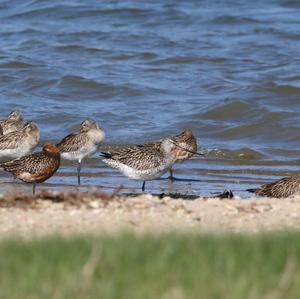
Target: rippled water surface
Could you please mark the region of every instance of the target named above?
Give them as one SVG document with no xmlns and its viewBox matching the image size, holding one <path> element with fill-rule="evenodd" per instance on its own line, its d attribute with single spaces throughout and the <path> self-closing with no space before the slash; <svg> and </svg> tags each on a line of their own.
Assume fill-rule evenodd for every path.
<svg viewBox="0 0 300 299">
<path fill-rule="evenodd" d="M 197 137 L 199 143 L 206 151 L 206 157 L 196 158 L 175 166 L 176 177 L 183 179 L 171 186 L 168 180 L 159 180 L 147 183 L 148 191 L 157 192 L 171 188 L 182 192 L 208 195 L 226 189 L 231 189 L 240 196 L 246 196 L 244 189 L 288 175 L 298 173 L 300 164 L 300 17 L 300 6 L 296 0 L 269 1 L 265 0 L 255 3 L 247 0 L 243 1 L 140 1 L 24 1 L 0 1 L 0 93 L 1 115 L 5 115 L 14 109 L 22 110 L 26 118 L 36 121 L 42 130 L 42 143 L 49 140 L 58 141 L 67 134 L 78 129 L 78 124 L 88 116 L 99 121 L 107 134 L 107 143 L 140 143 L 177 133 L 186 128 L 191 128 Z M 117 172 L 103 165 L 97 155 L 87 160 L 83 167 L 83 181 L 86 186 L 96 185 L 111 190 L 122 183 L 132 188 L 140 187 L 141 183 L 127 180 Z M 69 186 L 76 182 L 74 165 L 64 162 L 57 175 L 49 180 L 46 186 L 59 187 Z M 1 173 L 4 188 L 15 186 L 6 174 Z"/>
</svg>

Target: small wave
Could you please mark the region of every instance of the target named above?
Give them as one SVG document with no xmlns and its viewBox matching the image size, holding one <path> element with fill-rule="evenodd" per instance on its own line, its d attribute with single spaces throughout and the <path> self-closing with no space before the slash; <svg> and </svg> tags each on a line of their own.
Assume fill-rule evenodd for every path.
<svg viewBox="0 0 300 299">
<path fill-rule="evenodd" d="M 232 142 L 239 140 L 243 140 L 247 144 L 254 141 L 260 143 L 260 142 L 267 143 L 271 142 L 274 144 L 280 143 L 286 141 L 297 141 L 298 136 L 300 136 L 300 128 L 294 125 L 295 112 L 286 110 L 273 110 L 272 106 L 261 105 L 261 103 L 256 101 L 247 101 L 235 100 L 233 101 L 225 101 L 223 104 L 192 116 L 192 120 L 203 120 L 203 131 L 208 132 L 210 138 L 216 138 L 220 140 L 232 140 Z"/>
<path fill-rule="evenodd" d="M 132 53 L 126 54 L 124 53 L 112 56 L 111 59 L 116 60 L 120 60 L 120 61 L 124 60 L 135 59 L 148 60 L 152 60 L 158 57 L 159 56 L 155 53 L 151 52 L 141 52 L 139 53 Z"/>
<path fill-rule="evenodd" d="M 282 119 L 282 115 L 275 113 L 253 124 L 252 123 L 240 125 L 236 124 L 222 129 L 221 128 L 211 135 L 222 140 L 243 140 L 248 143 L 259 142 L 263 141 L 264 144 L 282 144 L 283 142 L 294 141 L 300 136 L 300 128 L 295 127 L 291 126 L 287 126 L 281 125 L 279 119 Z"/>
<path fill-rule="evenodd" d="M 135 55 L 139 58 L 141 58 L 145 60 L 151 60 L 156 58 L 159 56 L 156 53 L 152 52 L 142 52 Z"/>
<path fill-rule="evenodd" d="M 195 63 L 199 61 L 199 57 L 191 56 L 176 56 L 165 59 L 160 59 L 153 62 L 154 65 L 172 64 L 176 65 L 177 64 L 190 64 Z"/>
<path fill-rule="evenodd" d="M 39 39 L 35 38 L 33 39 L 28 39 L 24 41 L 20 42 L 19 47 L 24 49 L 27 48 L 33 49 L 34 47 L 35 49 L 38 48 L 47 47 L 48 45 L 47 43 Z"/>
<path fill-rule="evenodd" d="M 145 94 L 141 90 L 126 86 L 120 85 L 115 85 L 106 83 L 102 83 L 92 79 L 89 79 L 79 76 L 68 75 L 61 78 L 55 88 L 55 90 L 63 90 L 64 93 L 75 95 L 89 95 L 96 94 L 97 96 L 105 94 L 106 97 L 111 97 L 120 94 L 130 96 L 140 96 Z"/>
<path fill-rule="evenodd" d="M 268 84 L 263 87 L 268 90 L 277 94 L 284 95 L 291 95 L 300 94 L 300 87 L 292 85 L 286 84 L 284 84 L 280 85 L 273 82 L 272 82 Z"/>
<path fill-rule="evenodd" d="M 279 32 L 280 31 L 276 28 L 264 26 L 262 27 L 258 27 L 253 30 L 254 33 L 259 34 L 269 34 L 267 35 L 278 34 Z"/>
<path fill-rule="evenodd" d="M 261 152 L 248 148 L 242 148 L 237 150 L 217 149 L 212 149 L 204 150 L 205 156 L 208 157 L 220 158 L 224 159 L 235 160 L 259 160 L 263 158 L 264 156 Z"/>
<path fill-rule="evenodd" d="M 56 81 L 54 79 L 38 78 L 40 79 L 34 78 L 29 77 L 22 81 L 23 88 L 27 90 L 25 91 L 33 91 L 42 90 L 50 88 L 55 85 Z"/>
<path fill-rule="evenodd" d="M 199 116 L 203 119 L 218 120 L 231 120 L 235 119 L 235 120 L 239 119 L 244 120 L 248 117 L 250 112 L 259 108 L 254 104 L 249 102 L 238 100 L 232 100 L 228 101 L 225 101 L 223 104 L 213 108 L 203 113 Z"/>
<path fill-rule="evenodd" d="M 95 6 L 91 7 L 83 5 L 53 5 L 51 4 L 46 7 L 32 7 L 22 12 L 16 12 L 8 16 L 10 18 L 26 18 L 24 19 L 31 18 L 51 17 L 65 19 L 81 18 L 86 17 L 103 16 L 107 15 L 111 16 L 118 15 L 124 17 L 143 17 L 154 12 L 151 10 L 135 7 L 130 8 L 126 7 L 122 8 L 102 8 L 99 6 Z"/>
<path fill-rule="evenodd" d="M 0 70 L 1 68 L 10 69 L 26 69 L 34 67 L 34 65 L 29 63 L 18 60 L 14 60 L 0 64 Z"/>
<path fill-rule="evenodd" d="M 280 0 L 279 3 L 281 6 L 291 8 L 295 8 L 299 9 L 300 7 L 300 2 L 297 0 Z"/>
<path fill-rule="evenodd" d="M 75 44 L 69 44 L 67 45 L 57 46 L 56 45 L 55 50 L 61 53 L 71 53 L 69 52 L 76 53 L 87 53 L 101 55 L 112 53 L 109 51 L 104 49 L 92 47 L 87 47 L 83 45 Z"/>
<path fill-rule="evenodd" d="M 256 28 L 252 31 L 257 34 L 270 35 L 274 35 L 281 38 L 286 39 L 299 41 L 300 37 L 300 35 L 298 31 L 294 30 L 294 33 L 293 30 L 292 32 L 293 28 L 289 27 L 284 30 L 285 31 L 277 29 L 279 28 L 265 27 L 258 27 L 260 28 Z M 285 29 L 286 28 L 281 28 L 281 29 Z"/>
<path fill-rule="evenodd" d="M 223 15 L 225 16 L 220 16 L 213 18 L 212 22 L 218 24 L 224 24 L 233 25 L 240 24 L 255 23 L 259 23 L 259 21 L 255 19 L 249 17 L 245 17 L 228 15 Z"/>
<path fill-rule="evenodd" d="M 53 5 L 55 6 L 39 7 L 31 7 L 28 9 L 24 11 L 20 12 L 19 11 L 14 13 L 14 14 L 7 16 L 10 18 L 19 18 L 17 19 L 26 18 L 41 17 L 45 16 L 49 17 L 50 16 L 59 16 L 59 14 L 64 13 L 69 11 L 71 9 L 67 6 L 63 5 Z"/>
<path fill-rule="evenodd" d="M 59 88 L 63 89 L 68 88 L 66 89 L 73 88 L 80 89 L 87 90 L 85 89 L 92 90 L 93 90 L 101 92 L 113 92 L 116 88 L 112 85 L 101 83 L 98 82 L 94 80 L 85 78 L 80 76 L 76 76 L 68 75 L 61 78 L 58 85 Z"/>
<path fill-rule="evenodd" d="M 144 16 L 154 12 L 153 10 L 148 9 L 144 9 L 135 7 L 129 8 L 124 7 L 122 8 L 103 9 L 98 9 L 98 13 L 102 14 L 115 15 L 115 14 L 125 16 Z M 94 11 L 95 13 L 95 10 Z"/>
</svg>

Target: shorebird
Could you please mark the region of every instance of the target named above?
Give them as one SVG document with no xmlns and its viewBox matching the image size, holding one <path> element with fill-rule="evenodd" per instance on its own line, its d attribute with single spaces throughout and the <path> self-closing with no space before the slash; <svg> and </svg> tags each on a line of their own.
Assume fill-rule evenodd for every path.
<svg viewBox="0 0 300 299">
<path fill-rule="evenodd" d="M 177 157 L 176 162 L 182 162 L 188 159 L 194 155 L 195 154 L 197 154 L 197 142 L 196 137 L 195 137 L 190 129 L 188 129 L 177 135 L 173 137 L 172 138 L 176 144 L 178 148 Z"/>
<path fill-rule="evenodd" d="M 130 146 L 122 148 L 120 150 L 113 152 L 101 152 L 102 161 L 112 167 L 121 170 L 119 171 L 129 178 L 136 180 L 143 180 L 142 191 L 145 192 L 145 182 L 149 180 L 157 179 L 167 172 L 176 160 L 177 147 L 173 140 L 168 137 L 160 142 L 160 146 L 156 143 Z"/>
<path fill-rule="evenodd" d="M 186 160 L 190 158 L 195 154 L 202 155 L 204 154 L 198 153 L 197 152 L 197 142 L 196 137 L 195 137 L 190 129 L 188 129 L 177 135 L 172 138 L 176 144 L 178 149 L 177 154 L 177 158 L 175 162 L 177 163 L 181 163 Z M 171 167 L 170 170 L 170 178 L 172 182 L 174 180 L 173 171 Z"/>
<path fill-rule="evenodd" d="M 260 196 L 272 197 L 277 198 L 284 198 L 297 195 L 300 195 L 300 176 L 294 176 L 290 177 L 286 177 L 271 183 L 265 184 L 258 188 L 250 189 L 245 190 Z"/>
<path fill-rule="evenodd" d="M 61 140 L 57 145 L 60 151 L 62 158 L 68 160 L 74 160 L 78 162 L 77 172 L 78 180 L 78 185 L 80 185 L 80 177 L 81 163 L 84 158 L 91 155 L 95 153 L 98 147 L 105 137 L 105 133 L 93 119 L 87 119 L 81 123 L 80 128 L 80 132 L 68 135 Z"/>
<path fill-rule="evenodd" d="M 197 152 L 197 142 L 196 137 L 195 137 L 190 129 L 188 129 L 175 136 L 171 137 L 170 138 L 176 143 L 178 151 L 177 152 L 177 156 L 176 163 L 180 163 L 190 158 L 195 154 L 200 155 L 204 155 L 201 153 Z M 161 139 L 148 143 L 149 146 L 154 146 L 158 148 L 160 147 L 162 140 L 163 139 Z M 171 167 L 169 171 L 170 171 L 170 180 L 173 181 L 174 179 L 172 167 Z"/>
<path fill-rule="evenodd" d="M 30 153 L 32 149 L 37 146 L 40 139 L 40 132 L 37 126 L 34 122 L 30 122 L 24 125 L 21 130 L 11 132 L 7 134 L 0 136 L 0 158 L 4 158 L 13 159 L 19 158 Z"/>
<path fill-rule="evenodd" d="M 2 119 L 1 120 L 0 119 L 1 135 L 10 133 L 11 132 L 15 131 L 20 130 L 23 126 L 24 121 L 22 113 L 19 111 L 13 111 L 6 117 L 8 118 Z"/>
<path fill-rule="evenodd" d="M 11 173 L 17 178 L 24 182 L 33 184 L 33 193 L 35 195 L 36 183 L 41 183 L 45 181 L 53 175 L 59 167 L 60 163 L 60 155 L 59 150 L 54 144 L 48 143 L 44 145 L 42 152 L 37 152 L 8 162 L 0 163 L 0 167 L 1 167 L 6 171 Z"/>
</svg>

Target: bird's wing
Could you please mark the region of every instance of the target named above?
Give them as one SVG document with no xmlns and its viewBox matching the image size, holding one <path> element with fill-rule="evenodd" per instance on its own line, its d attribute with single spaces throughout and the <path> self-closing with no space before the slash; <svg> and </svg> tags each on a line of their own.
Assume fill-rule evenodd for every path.
<svg viewBox="0 0 300 299">
<path fill-rule="evenodd" d="M 300 177 L 298 176 L 294 176 L 292 177 L 286 177 L 271 183 L 266 184 L 261 186 L 256 192 L 256 194 L 264 196 L 275 197 L 279 198 L 280 197 L 288 197 L 300 191 Z"/>
<path fill-rule="evenodd" d="M 12 173 L 19 172 L 37 173 L 45 169 L 49 163 L 49 157 L 44 154 L 44 153 L 40 152 L 39 153 L 35 153 L 10 161 L 2 163 L 0 163 L 0 167 L 3 167 L 5 171 L 12 172 Z"/>
<path fill-rule="evenodd" d="M 16 132 L 13 132 L 3 135 L 0 136 L 0 150 L 8 149 L 12 149 L 16 148 L 20 143 L 21 138 L 22 140 L 22 132 L 18 131 L 14 131 Z"/>
<path fill-rule="evenodd" d="M 161 154 L 155 147 L 151 147 L 147 144 L 145 145 L 136 145 L 128 146 L 117 151 L 109 153 L 109 158 L 108 158 L 138 170 L 143 170 L 151 168 L 155 168 L 159 166 L 161 162 Z"/>
<path fill-rule="evenodd" d="M 69 134 L 60 141 L 57 145 L 58 149 L 59 147 L 60 152 L 72 152 L 80 150 L 80 149 L 86 141 L 87 136 L 85 135 L 87 134 Z"/>
</svg>

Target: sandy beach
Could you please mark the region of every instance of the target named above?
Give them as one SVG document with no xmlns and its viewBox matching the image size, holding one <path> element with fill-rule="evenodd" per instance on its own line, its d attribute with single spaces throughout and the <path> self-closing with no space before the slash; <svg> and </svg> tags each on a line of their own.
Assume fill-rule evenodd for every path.
<svg viewBox="0 0 300 299">
<path fill-rule="evenodd" d="M 19 236 L 28 238 L 53 234 L 61 234 L 65 235 L 90 233 L 95 234 L 107 234 L 125 231 L 140 233 L 146 232 L 155 234 L 171 232 L 216 233 L 230 232 L 237 233 L 252 233 L 300 229 L 300 211 L 299 198 L 281 199 L 264 199 L 260 198 L 238 199 L 207 199 L 199 198 L 194 200 L 174 199 L 168 197 L 160 198 L 150 195 L 141 195 L 134 197 L 127 197 L 96 192 L 83 193 L 77 192 L 57 192 L 43 191 L 34 198 L 30 195 L 12 194 L 2 194 L 0 200 L 0 237 Z"/>
</svg>

